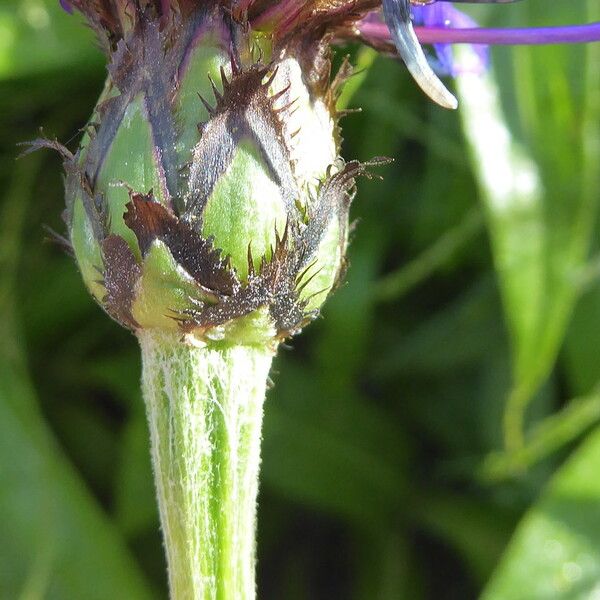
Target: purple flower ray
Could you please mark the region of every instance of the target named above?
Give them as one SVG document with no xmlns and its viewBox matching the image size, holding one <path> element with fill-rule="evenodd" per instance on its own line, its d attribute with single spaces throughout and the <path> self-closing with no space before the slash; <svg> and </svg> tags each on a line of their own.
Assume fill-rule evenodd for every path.
<svg viewBox="0 0 600 600">
<path fill-rule="evenodd" d="M 482 28 L 458 28 L 419 26 L 415 26 L 415 31 L 420 42 L 426 44 L 463 44 L 506 45 L 534 45 L 576 43 L 600 42 L 600 22 L 581 25 L 513 29 L 509 28 L 498 28 L 494 29 Z M 357 25 L 362 38 L 386 41 L 391 41 L 391 37 L 387 26 L 383 23 L 366 20 Z"/>
</svg>

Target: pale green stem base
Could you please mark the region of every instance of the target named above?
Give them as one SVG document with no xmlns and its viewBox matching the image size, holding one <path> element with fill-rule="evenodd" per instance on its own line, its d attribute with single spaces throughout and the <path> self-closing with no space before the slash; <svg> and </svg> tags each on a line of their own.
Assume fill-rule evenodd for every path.
<svg viewBox="0 0 600 600">
<path fill-rule="evenodd" d="M 143 365 L 142 387 L 147 409 L 151 440 L 151 452 L 168 566 L 171 600 L 253 600 L 255 596 L 255 529 L 262 417 L 267 378 L 273 355 L 270 348 L 226 345 L 200 348 L 182 342 L 180 336 L 146 331 L 138 335 L 142 351 Z"/>
</svg>

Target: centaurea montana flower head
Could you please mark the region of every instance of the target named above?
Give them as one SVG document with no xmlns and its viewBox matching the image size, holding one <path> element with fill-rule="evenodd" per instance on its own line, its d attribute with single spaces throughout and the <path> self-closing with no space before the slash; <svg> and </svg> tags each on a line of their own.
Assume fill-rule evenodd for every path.
<svg viewBox="0 0 600 600">
<path fill-rule="evenodd" d="M 108 80 L 79 149 L 74 154 L 55 142 L 40 140 L 32 146 L 52 146 L 62 153 L 67 174 L 65 218 L 69 243 L 91 294 L 112 317 L 131 330 L 154 329 L 179 332 L 196 343 L 263 343 L 293 335 L 318 314 L 321 305 L 343 276 L 348 235 L 348 213 L 357 175 L 368 175 L 370 165 L 342 159 L 337 93 L 352 69 L 345 60 L 336 76 L 331 74 L 331 45 L 356 39 L 386 52 L 399 55 L 421 88 L 440 105 L 453 109 L 457 102 L 428 63 L 420 43 L 434 44 L 440 66 L 450 74 L 457 74 L 448 44 L 459 42 L 480 44 L 516 42 L 587 41 L 600 39 L 600 25 L 532 30 L 481 30 L 451 3 L 399 0 L 59 0 L 64 9 L 84 14 L 108 56 Z"/>
</svg>

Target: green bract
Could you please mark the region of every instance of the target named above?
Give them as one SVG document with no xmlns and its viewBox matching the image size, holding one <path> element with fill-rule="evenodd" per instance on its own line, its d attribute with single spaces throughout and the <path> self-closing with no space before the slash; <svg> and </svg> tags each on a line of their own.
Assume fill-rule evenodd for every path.
<svg viewBox="0 0 600 600">
<path fill-rule="evenodd" d="M 347 63 L 330 86 L 328 46 L 320 42 L 318 32 L 310 44 L 299 38 L 279 43 L 273 30 L 256 31 L 218 5 L 171 14 L 168 25 L 151 11 L 139 12 L 118 35 L 105 38 L 111 55 L 108 82 L 76 156 L 62 149 L 67 171 L 67 226 L 74 253 L 88 289 L 114 319 L 132 330 L 153 329 L 178 332 L 197 342 L 222 339 L 238 343 L 266 342 L 291 336 L 314 317 L 342 274 L 347 241 L 348 215 L 356 175 L 364 172 L 359 162 L 345 164 L 339 157 L 336 103 L 337 88 L 350 71 Z"/>
</svg>

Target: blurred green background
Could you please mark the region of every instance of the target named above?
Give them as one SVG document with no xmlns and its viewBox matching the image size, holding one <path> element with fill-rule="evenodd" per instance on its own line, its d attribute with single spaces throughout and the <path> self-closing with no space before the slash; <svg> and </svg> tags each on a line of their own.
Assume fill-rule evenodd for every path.
<svg viewBox="0 0 600 600">
<path fill-rule="evenodd" d="M 451 115 L 426 101 L 398 63 L 355 47 L 347 50 L 364 70 L 350 82 L 342 100 L 364 110 L 346 119 L 344 155 L 366 160 L 378 154 L 394 157 L 381 182 L 361 182 L 348 282 L 327 305 L 324 316 L 278 355 L 266 407 L 259 519 L 259 599 L 385 600 L 446 598 L 500 600 L 600 598 L 600 250 L 597 215 L 600 198 L 600 44 L 587 46 L 494 49 L 492 74 L 478 83 L 468 78 L 458 83 L 463 108 Z M 17 145 L 43 132 L 73 147 L 102 87 L 105 66 L 89 30 L 60 10 L 56 0 L 0 0 L 0 599 L 108 600 L 166 598 L 166 579 L 148 456 L 146 424 L 138 386 L 140 363 L 135 339 L 108 319 L 87 295 L 73 262 L 45 238 L 44 225 L 61 232 L 62 188 L 60 159 L 45 152 L 16 161 Z M 472 13 L 485 25 L 524 26 L 600 20 L 598 0 L 528 0 L 514 5 L 480 7 Z"/>
</svg>

